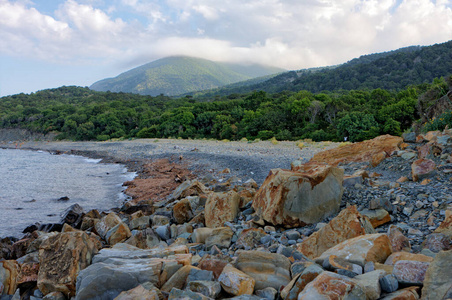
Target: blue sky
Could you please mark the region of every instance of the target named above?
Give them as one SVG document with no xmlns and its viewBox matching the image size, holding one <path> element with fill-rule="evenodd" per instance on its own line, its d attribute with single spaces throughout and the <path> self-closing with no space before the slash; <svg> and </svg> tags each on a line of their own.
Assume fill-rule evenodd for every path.
<svg viewBox="0 0 452 300">
<path fill-rule="evenodd" d="M 170 0 L 166 1 L 128 0 L 0 0 L 0 96 L 70 85 L 88 86 L 100 79 L 116 76 L 120 73 L 153 60 L 172 55 L 189 55 L 217 61 L 266 64 L 292 70 L 343 63 L 360 55 L 392 50 L 411 45 L 428 45 L 445 42 L 452 39 L 452 0 L 235 0 Z"/>
</svg>

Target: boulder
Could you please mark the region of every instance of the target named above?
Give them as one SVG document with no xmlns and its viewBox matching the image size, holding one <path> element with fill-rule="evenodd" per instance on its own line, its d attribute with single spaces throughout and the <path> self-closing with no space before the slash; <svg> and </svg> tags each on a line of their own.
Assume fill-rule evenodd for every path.
<svg viewBox="0 0 452 300">
<path fill-rule="evenodd" d="M 393 274 L 397 279 L 400 284 L 409 285 L 422 285 L 424 280 L 425 274 L 429 266 L 429 263 L 425 262 L 405 260 L 398 260 L 394 265 Z"/>
<path fill-rule="evenodd" d="M 350 206 L 342 211 L 326 225 L 316 232 L 315 232 L 302 242 L 297 245 L 297 250 L 312 259 L 317 257 L 327 250 L 348 239 L 370 233 L 374 233 L 374 230 L 368 219 L 360 214 L 357 210 L 356 206 Z"/>
<path fill-rule="evenodd" d="M 298 167 L 293 171 L 278 169 L 271 170 L 269 174 L 260 188 L 255 195 L 252 206 L 258 215 L 266 221 L 276 225 L 281 225 L 287 227 L 298 227 L 316 223 L 327 217 L 332 215 L 338 212 L 343 190 L 342 184 L 344 171 L 341 169 L 323 164 L 306 164 Z"/>
<path fill-rule="evenodd" d="M 150 216 L 140 216 L 142 217 L 134 218 L 131 221 L 130 219 L 129 228 L 131 230 L 138 229 L 140 230 L 145 229 L 150 226 Z"/>
<path fill-rule="evenodd" d="M 226 193 L 212 193 L 208 196 L 205 207 L 205 223 L 207 227 L 214 228 L 224 226 L 224 222 L 232 222 L 236 217 L 239 211 L 240 197 L 235 191 L 230 191 Z"/>
<path fill-rule="evenodd" d="M 180 199 L 185 198 L 189 196 L 196 196 L 201 194 L 205 194 L 209 192 L 208 190 L 203 184 L 196 180 L 189 180 L 185 181 L 176 188 L 173 193 L 171 197 L 173 199 Z"/>
<path fill-rule="evenodd" d="M 373 210 L 365 209 L 361 211 L 360 210 L 361 215 L 367 216 L 372 224 L 373 228 L 375 228 L 386 223 L 391 222 L 391 217 L 389 213 L 384 209 L 380 208 L 380 209 Z"/>
<path fill-rule="evenodd" d="M 389 294 L 379 299 L 382 300 L 416 300 L 420 299 L 419 294 L 419 292 L 420 288 L 416 286 L 412 286 L 404 289 L 399 290 Z"/>
<path fill-rule="evenodd" d="M 136 299 L 151 300 L 160 300 L 160 294 L 158 290 L 156 289 L 147 289 L 142 285 L 141 284 L 136 287 L 130 290 L 121 292 L 118 296 L 113 299 L 116 300 L 132 300 Z"/>
<path fill-rule="evenodd" d="M 405 260 L 421 262 L 425 262 L 429 263 L 433 261 L 432 257 L 421 254 L 418 254 L 406 252 L 394 252 L 386 259 L 385 264 L 390 265 L 395 265 L 395 263 L 401 260 Z"/>
<path fill-rule="evenodd" d="M 240 250 L 235 265 L 238 269 L 254 278 L 256 282 L 255 289 L 262 289 L 268 287 L 272 287 L 278 290 L 282 286 L 286 285 L 291 281 L 290 270 L 291 263 L 288 258 L 280 254 L 263 252 L 261 251 L 246 251 Z"/>
<path fill-rule="evenodd" d="M 191 237 L 194 243 L 205 243 L 206 239 L 212 234 L 213 228 L 203 227 L 202 227 L 194 230 L 192 235 Z"/>
<path fill-rule="evenodd" d="M 324 271 L 306 286 L 302 292 L 298 296 L 298 300 L 325 299 L 343 299 L 366 300 L 367 298 L 363 289 L 354 281 L 351 278 L 327 271 Z"/>
<path fill-rule="evenodd" d="M 425 274 L 422 291 L 422 299 L 428 300 L 441 299 L 448 299 L 444 296 L 446 296 L 452 287 L 452 250 L 447 251 L 442 251 L 437 254 L 434 259 L 430 264 Z"/>
<path fill-rule="evenodd" d="M 448 250 L 452 249 L 452 239 L 446 236 L 445 234 L 441 233 L 431 233 L 431 234 L 427 236 L 425 240 L 423 241 L 422 246 L 423 249 L 427 249 L 435 253 L 440 252 L 438 251 Z"/>
<path fill-rule="evenodd" d="M 16 292 L 17 286 L 17 278 L 19 274 L 20 270 L 19 264 L 14 260 L 5 260 L 0 262 L 0 298 L 2 298 L 1 295 L 12 295 Z"/>
<path fill-rule="evenodd" d="M 127 240 L 124 243 L 143 249 L 147 249 L 152 248 L 156 246 L 160 243 L 160 239 L 159 238 L 154 231 L 150 228 L 147 228 L 143 230 L 134 230 L 131 232 L 132 236 Z"/>
<path fill-rule="evenodd" d="M 182 289 L 185 287 L 186 282 L 187 278 L 190 273 L 192 269 L 199 269 L 195 267 L 190 265 L 186 265 L 181 268 L 174 273 L 165 284 L 161 287 L 161 291 L 168 292 L 170 292 L 173 288 Z"/>
<path fill-rule="evenodd" d="M 220 248 L 227 248 L 230 246 L 233 235 L 233 230 L 229 227 L 218 227 L 220 228 L 215 228 L 207 238 L 206 237 L 205 244 L 208 250 L 209 249 L 213 246 L 216 246 Z"/>
<path fill-rule="evenodd" d="M 211 298 L 199 293 L 193 292 L 189 290 L 182 290 L 175 288 L 173 288 L 170 292 L 168 298 L 168 300 L 180 300 L 184 299 L 197 300 L 210 300 L 213 298 Z"/>
<path fill-rule="evenodd" d="M 338 257 L 359 265 L 362 267 L 369 261 L 375 262 L 384 263 L 388 256 L 392 253 L 390 241 L 386 234 L 367 234 L 365 235 L 359 236 L 345 241 L 324 252 L 322 255 L 314 260 L 318 263 L 322 263 L 327 258 L 332 255 L 336 255 Z"/>
<path fill-rule="evenodd" d="M 45 295 L 51 292 L 57 291 L 69 296 L 74 296 L 76 289 L 76 280 L 79 272 L 90 265 L 93 257 L 98 251 L 96 245 L 85 232 L 79 231 L 61 233 L 50 236 L 41 243 L 39 251 L 39 264 L 40 264 L 37 283 L 39 290 Z"/>
<path fill-rule="evenodd" d="M 205 255 L 199 262 L 198 266 L 200 269 L 212 271 L 215 279 L 219 279 L 218 278 L 223 270 L 224 267 L 230 262 L 230 258 L 226 256 L 217 256 Z"/>
<path fill-rule="evenodd" d="M 174 205 L 173 210 L 173 216 L 177 224 L 183 224 L 189 221 L 194 217 L 190 203 L 189 199 L 188 198 L 184 198 Z"/>
<path fill-rule="evenodd" d="M 294 277 L 289 284 L 287 284 L 281 292 L 281 297 L 285 300 L 295 300 L 298 298 L 298 294 L 303 291 L 307 284 L 314 280 L 316 277 L 324 271 L 319 265 L 312 263 L 307 267 L 299 274 Z"/>
<path fill-rule="evenodd" d="M 404 236 L 400 228 L 394 225 L 392 225 L 388 228 L 388 232 L 387 234 L 391 244 L 393 252 L 397 252 L 404 251 L 408 252 L 412 249 L 411 248 L 410 242 L 408 238 Z"/>
<path fill-rule="evenodd" d="M 354 277 L 353 280 L 360 286 L 361 286 L 364 291 L 366 295 L 368 300 L 375 300 L 379 299 L 381 294 L 380 279 L 384 277 L 386 274 L 386 272 L 382 270 L 376 270 L 371 272 L 370 272 Z"/>
<path fill-rule="evenodd" d="M 227 264 L 224 268 L 221 274 L 218 279 L 218 280 L 225 291 L 230 294 L 235 296 L 239 295 L 248 294 L 253 294 L 255 286 L 255 281 L 252 277 L 237 269 L 232 266 L 231 264 Z"/>
<path fill-rule="evenodd" d="M 413 181 L 418 181 L 428 177 L 433 176 L 432 175 L 436 169 L 436 165 L 432 160 L 428 159 L 418 159 L 412 163 L 411 170 L 412 168 L 412 175 Z"/>
<path fill-rule="evenodd" d="M 124 241 L 131 236 L 130 228 L 114 213 L 112 212 L 107 215 L 103 217 L 100 221 L 95 224 L 95 228 L 100 237 L 106 241 L 111 245 Z"/>
<path fill-rule="evenodd" d="M 444 221 L 438 226 L 434 232 L 443 234 L 450 239 L 452 239 L 452 214 L 450 215 L 445 217 Z"/>
<path fill-rule="evenodd" d="M 315 154 L 311 160 L 311 162 L 322 162 L 336 167 L 339 163 L 362 162 L 373 162 L 374 167 L 383 159 L 392 155 L 396 151 L 400 150 L 399 146 L 403 141 L 403 139 L 399 137 L 388 135 L 383 135 L 370 140 L 351 144 L 321 152 Z"/>
<path fill-rule="evenodd" d="M 78 204 L 77 203 L 72 205 L 64 212 L 62 216 L 61 223 L 65 223 L 75 228 L 80 228 L 80 226 L 83 220 L 84 212 L 83 208 Z"/>
<path fill-rule="evenodd" d="M 217 298 L 220 293 L 222 288 L 220 283 L 216 281 L 191 281 L 187 283 L 187 290 L 189 290 L 193 292 L 199 293 L 211 298 Z"/>
</svg>

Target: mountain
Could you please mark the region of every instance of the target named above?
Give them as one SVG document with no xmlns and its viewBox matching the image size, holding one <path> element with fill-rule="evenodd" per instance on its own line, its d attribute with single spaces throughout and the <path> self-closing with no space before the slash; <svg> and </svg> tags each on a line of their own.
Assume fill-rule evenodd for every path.
<svg viewBox="0 0 452 300">
<path fill-rule="evenodd" d="M 241 94 L 259 90 L 274 93 L 285 91 L 294 91 L 307 90 L 315 93 L 325 91 L 351 90 L 358 89 L 374 89 L 379 88 L 391 90 L 401 90 L 408 86 L 432 82 L 436 78 L 452 74 L 452 41 L 428 46 L 412 46 L 392 51 L 361 56 L 343 64 L 324 68 L 306 69 L 285 72 L 266 80 L 251 84 L 247 82 L 241 82 L 208 91 L 204 91 L 198 95 L 202 97 L 208 97 L 219 95 Z"/>
<path fill-rule="evenodd" d="M 203 59 L 183 56 L 174 56 L 160 59 L 133 69 L 123 73 L 114 78 L 103 79 L 91 85 L 90 89 L 98 91 L 125 92 L 135 93 L 155 96 L 160 94 L 164 94 L 169 96 L 178 95 L 190 92 L 215 88 L 241 81 L 243 81 L 257 77 L 280 73 L 285 70 L 277 68 L 258 65 L 242 65 L 236 64 L 215 62 Z"/>
</svg>

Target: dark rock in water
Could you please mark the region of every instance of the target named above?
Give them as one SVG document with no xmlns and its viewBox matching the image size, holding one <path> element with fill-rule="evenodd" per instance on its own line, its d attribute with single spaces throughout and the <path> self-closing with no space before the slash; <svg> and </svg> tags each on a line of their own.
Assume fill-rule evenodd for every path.
<svg viewBox="0 0 452 300">
<path fill-rule="evenodd" d="M 18 207 L 20 208 L 15 208 L 15 210 L 23 210 L 23 208 L 22 208 Z"/>
<path fill-rule="evenodd" d="M 31 225 L 25 228 L 25 229 L 21 232 L 25 234 L 26 233 L 31 233 L 37 230 L 38 230 L 38 226 L 36 224 L 32 224 L 34 225 Z"/>
<path fill-rule="evenodd" d="M 61 232 L 62 228 L 63 228 L 63 224 L 57 223 L 49 223 L 45 224 L 41 224 L 38 229 L 40 231 L 46 232 L 50 232 L 54 231 Z"/>
<path fill-rule="evenodd" d="M 56 201 L 66 201 L 70 200 L 69 197 L 65 196 L 61 197 Z"/>
<path fill-rule="evenodd" d="M 80 205 L 76 203 L 71 206 L 66 210 L 62 216 L 61 223 L 66 223 L 71 226 L 75 228 L 80 228 L 80 226 L 83 220 L 84 212 L 83 208 Z"/>
</svg>

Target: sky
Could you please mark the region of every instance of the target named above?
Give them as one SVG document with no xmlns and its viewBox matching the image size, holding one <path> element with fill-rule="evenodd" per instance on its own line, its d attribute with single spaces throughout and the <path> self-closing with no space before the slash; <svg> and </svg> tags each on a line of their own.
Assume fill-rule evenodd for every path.
<svg viewBox="0 0 452 300">
<path fill-rule="evenodd" d="M 88 86 L 101 79 L 114 77 L 127 70 L 164 57 L 176 55 L 187 55 L 216 61 L 245 63 L 258 63 L 291 70 L 339 64 L 363 55 L 393 50 L 406 46 L 442 43 L 452 39 L 452 0 L 204 0 L 16 0 L 0 0 L 0 96 L 30 92 L 67 85 Z"/>
</svg>

